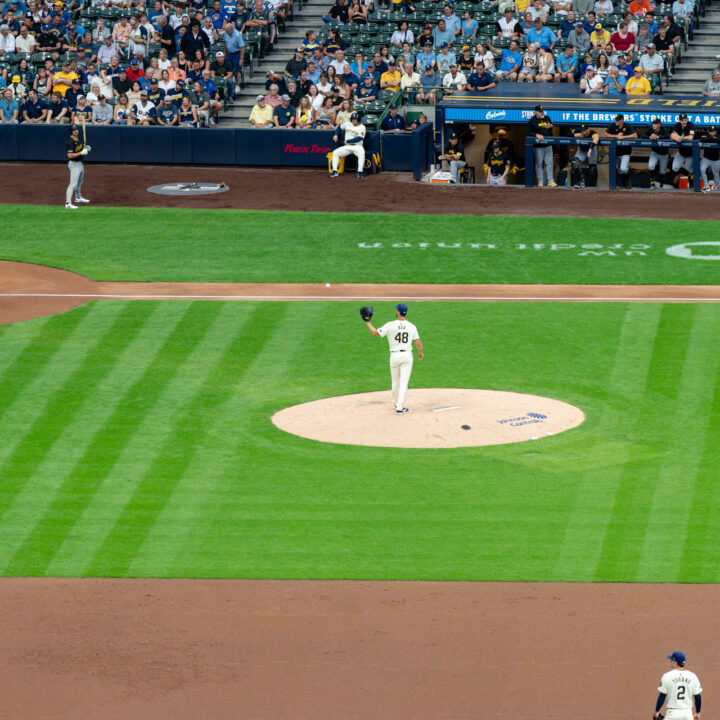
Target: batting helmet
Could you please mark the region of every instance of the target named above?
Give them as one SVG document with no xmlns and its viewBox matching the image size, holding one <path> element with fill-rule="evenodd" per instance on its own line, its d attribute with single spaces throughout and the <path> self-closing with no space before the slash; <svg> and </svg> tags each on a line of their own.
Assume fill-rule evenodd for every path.
<svg viewBox="0 0 720 720">
<path fill-rule="evenodd" d="M 354 120 L 360 121 L 360 116 L 358 112 L 353 112 L 350 117 L 351 121 Z"/>
<path fill-rule="evenodd" d="M 79 130 L 80 128 L 78 125 L 74 124 L 73 123 L 70 127 L 70 132 L 71 134 L 74 132 Z"/>
</svg>

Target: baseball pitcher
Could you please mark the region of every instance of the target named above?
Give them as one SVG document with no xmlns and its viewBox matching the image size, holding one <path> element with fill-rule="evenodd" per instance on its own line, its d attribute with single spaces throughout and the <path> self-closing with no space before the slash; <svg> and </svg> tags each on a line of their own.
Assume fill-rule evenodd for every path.
<svg viewBox="0 0 720 720">
<path fill-rule="evenodd" d="M 412 342 L 417 347 L 419 360 L 423 358 L 423 347 L 416 326 L 406 320 L 408 309 L 406 303 L 400 303 L 395 306 L 397 320 L 386 323 L 378 329 L 374 328 L 371 322 L 373 314 L 373 308 L 368 306 L 361 308 L 360 313 L 368 328 L 374 336 L 386 337 L 389 343 L 390 355 L 390 368 L 392 384 L 392 399 L 396 414 L 401 415 L 410 411 L 404 405 L 413 364 Z"/>
<path fill-rule="evenodd" d="M 356 156 L 358 167 L 357 175 L 359 179 L 363 179 L 363 171 L 365 164 L 365 152 L 363 144 L 366 132 L 365 126 L 360 123 L 360 117 L 357 112 L 353 112 L 349 120 L 343 123 L 335 129 L 335 133 L 333 137 L 334 142 L 338 142 L 340 130 L 344 131 L 345 135 L 345 144 L 333 151 L 331 160 L 332 164 L 332 171 L 329 177 L 338 177 L 338 173 L 339 159 L 352 154 Z"/>
</svg>

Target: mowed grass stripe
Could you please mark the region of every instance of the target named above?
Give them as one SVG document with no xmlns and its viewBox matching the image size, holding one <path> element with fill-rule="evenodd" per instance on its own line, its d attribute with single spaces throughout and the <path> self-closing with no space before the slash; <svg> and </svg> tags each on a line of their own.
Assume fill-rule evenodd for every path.
<svg viewBox="0 0 720 720">
<path fill-rule="evenodd" d="M 168 356 L 188 355 L 197 340 L 204 334 L 205 327 L 199 322 L 203 317 L 202 302 L 191 303 L 154 357 L 145 357 L 147 365 L 142 375 L 118 401 L 114 411 L 92 437 L 41 519 L 31 530 L 5 570 L 6 575 L 25 574 L 43 575 L 51 561 L 114 465 L 123 449 L 144 416 L 144 409 L 152 406 L 167 381 Z M 157 306 L 139 302 L 128 302 L 122 314 L 137 314 L 137 330 L 147 321 L 148 309 Z M 104 362 L 116 355 L 111 347 L 107 347 Z M 103 366 L 103 355 L 94 358 L 98 366 Z M 126 412 L 128 407 L 135 408 L 133 413 Z"/>
<path fill-rule="evenodd" d="M 180 411 L 171 437 L 157 452 L 150 467 L 87 570 L 88 576 L 125 575 L 178 483 L 182 480 L 216 410 L 226 399 L 225 389 L 229 384 L 241 381 L 246 370 L 273 331 L 273 322 L 286 311 L 286 305 L 279 303 L 261 303 L 254 307 L 251 316 L 222 354 L 209 368 L 205 381 L 188 400 L 187 405 Z"/>
<path fill-rule="evenodd" d="M 137 359 L 152 356 L 181 316 L 181 308 L 174 304 L 165 304 L 166 312 L 162 317 L 154 310 L 159 304 L 144 303 L 143 322 L 133 340 L 124 347 L 119 343 L 109 357 L 107 353 L 93 354 L 93 359 L 84 362 L 96 362 L 109 370 L 103 378 L 95 376 L 91 392 L 87 393 L 81 409 L 66 418 L 61 410 L 50 417 L 62 428 L 62 433 L 53 444 L 5 513 L 0 524 L 0 567 L 5 567 L 26 537 L 29 529 L 35 526 L 53 501 L 58 490 L 76 465 L 96 430 L 104 425 L 127 389 L 143 371 L 144 367 Z M 56 355 L 53 365 L 46 369 L 38 391 L 44 390 L 51 399 L 66 382 L 67 377 L 87 357 L 87 353 L 97 351 L 96 343 L 104 333 L 99 333 L 98 326 L 106 331 L 123 308 L 123 304 L 99 302 L 79 331 L 74 334 L 66 344 L 68 353 L 77 355 L 75 363 L 65 356 L 66 349 Z M 94 522 L 107 525 L 107 519 L 101 510 Z M 135 310 L 141 310 L 142 303 L 135 303 Z"/>
<path fill-rule="evenodd" d="M 612 368 L 607 381 L 608 396 L 603 408 L 601 417 L 594 427 L 595 439 L 598 444 L 604 444 L 613 451 L 612 457 L 605 459 L 615 463 L 595 470 L 588 470 L 579 476 L 574 501 L 560 551 L 550 579 L 557 581 L 567 580 L 588 581 L 593 577 L 600 559 L 601 545 L 612 510 L 614 491 L 621 479 L 623 464 L 628 461 L 632 445 L 630 441 L 637 418 L 634 409 L 641 402 L 652 357 L 652 351 L 662 306 L 631 304 L 624 306 L 624 317 L 620 337 L 613 354 L 611 345 L 607 346 L 607 360 Z M 624 413 L 617 413 L 618 405 L 627 409 Z"/>
<path fill-rule="evenodd" d="M 678 492 L 692 492 L 692 498 L 685 538 L 681 537 L 674 524 L 674 517 L 669 518 L 668 531 L 676 534 L 679 543 L 682 542 L 682 553 L 677 580 L 681 582 L 693 582 L 698 577 L 718 578 L 720 571 L 720 546 L 718 529 L 720 525 L 720 475 L 719 471 L 720 459 L 720 434 L 717 430 L 720 419 L 720 368 L 708 385 L 708 389 L 712 388 L 712 402 L 708 416 L 708 426 L 699 448 L 701 457 L 696 480 L 691 490 L 686 485 L 686 479 L 684 475 L 679 478 Z"/>
<path fill-rule="evenodd" d="M 41 410 L 23 436 L 16 444 L 13 451 L 0 466 L 0 476 L 3 480 L 3 490 L 0 494 L 0 519 L 28 482 L 32 480 L 48 452 L 61 435 L 65 427 L 83 407 L 86 400 L 92 393 L 95 385 L 111 371 L 112 363 L 98 361 L 98 357 L 105 358 L 130 343 L 143 322 L 143 314 L 138 307 L 120 305 L 110 311 L 113 321 L 88 349 L 83 349 L 82 361 L 46 401 L 44 405 L 42 400 L 38 403 Z M 35 366 L 38 371 L 47 365 L 52 373 L 56 356 L 61 353 L 62 341 L 45 349 L 45 356 L 40 356 Z M 79 322 L 88 317 L 89 309 L 75 317 L 69 318 L 69 327 L 75 330 Z M 68 340 L 68 333 L 60 333 L 62 340 Z M 100 310 L 100 314 L 105 316 L 105 310 Z M 25 385 L 18 380 L 18 385 Z"/>
<path fill-rule="evenodd" d="M 122 449 L 100 488 L 87 505 L 82 517 L 70 531 L 65 541 L 47 568 L 47 574 L 53 576 L 82 575 L 104 542 L 116 519 L 124 509 L 149 465 L 149 459 L 173 432 L 173 426 L 186 399 L 188 390 L 200 384 L 206 372 L 206 360 L 221 350 L 232 336 L 227 332 L 230 325 L 228 307 L 243 308 L 239 303 L 224 303 L 220 312 L 215 314 L 216 307 L 206 303 L 204 308 L 212 312 L 203 323 L 205 332 L 187 357 L 179 357 L 177 361 L 168 359 L 169 379 L 152 407 L 136 409 L 142 414 L 139 424 Z M 156 337 L 153 355 L 189 308 L 186 302 L 159 302 L 152 316 L 158 327 L 153 327 Z M 139 371 L 129 378 L 133 384 L 140 375 Z M 140 350 L 145 357 L 148 351 Z M 175 533 L 183 529 L 175 527 Z"/>
<path fill-rule="evenodd" d="M 710 430 L 714 395 L 712 384 L 720 369 L 720 325 L 717 321 L 717 313 L 708 305 L 698 305 L 694 310 L 694 317 L 684 364 L 678 383 L 677 397 L 674 406 L 667 415 L 666 454 L 655 482 L 641 551 L 638 558 L 637 578 L 651 582 L 672 581 L 680 575 L 685 533 L 680 530 L 693 522 L 689 512 L 694 494 L 690 491 L 699 482 L 703 459 L 702 447 L 708 431 L 714 438 L 716 431 Z M 718 482 L 718 462 L 710 473 Z"/>
<path fill-rule="evenodd" d="M 0 375 L 0 423 L 4 414 L 14 401 L 25 389 L 29 380 L 41 371 L 43 367 L 51 362 L 54 354 L 81 323 L 90 311 L 92 306 L 88 304 L 65 315 L 59 315 L 24 325 L 20 335 L 25 335 L 25 344 L 22 350 Z M 12 332 L 13 338 L 18 338 L 18 333 Z M 47 348 L 53 348 L 50 353 Z"/>
<path fill-rule="evenodd" d="M 637 548 L 643 544 L 656 475 L 647 471 L 660 465 L 664 451 L 666 434 L 658 435 L 658 426 L 650 426 L 647 419 L 654 415 L 667 416 L 674 408 L 678 387 L 677 380 L 682 376 L 696 305 L 664 304 L 652 348 L 651 360 L 635 412 L 637 420 L 636 434 L 641 442 L 649 447 L 655 459 L 651 461 L 625 462 L 619 483 L 615 491 L 611 513 L 602 543 L 602 548 L 594 578 L 596 582 L 619 581 L 631 582 L 637 580 L 638 558 Z"/>
<path fill-rule="evenodd" d="M 297 366 L 297 349 L 309 338 L 327 334 L 325 322 L 332 311 L 327 305 L 314 307 L 314 323 L 310 329 L 303 325 L 304 311 L 295 303 L 287 303 L 281 315 L 273 315 L 271 332 L 253 355 L 250 364 L 237 367 L 233 372 L 243 373 L 227 385 L 223 402 L 207 415 L 203 441 L 189 462 L 186 470 L 127 571 L 131 577 L 158 574 L 157 557 L 170 552 L 174 556 L 162 573 L 171 576 L 192 575 L 191 566 L 198 575 L 198 557 L 211 557 L 218 554 L 216 545 L 207 542 L 208 527 L 221 525 L 226 538 L 234 530 L 236 514 L 230 510 L 228 493 L 237 501 L 249 492 L 243 468 L 257 467 L 257 453 L 272 452 L 275 444 L 266 442 L 258 433 L 260 423 L 267 422 L 270 412 L 263 406 L 273 400 L 273 387 L 284 395 L 302 387 L 307 394 L 307 386 L 292 382 Z M 239 327 L 241 323 L 237 304 L 230 303 L 232 325 Z M 197 487 L 201 484 L 203 488 L 202 500 L 197 502 Z M 177 538 L 175 546 L 168 549 L 169 536 Z M 302 366 L 312 373 L 312 364 Z M 314 346 L 315 359 L 319 344 Z M 237 557 L 243 553 L 238 548 Z M 224 528 L 231 523 L 233 528 Z"/>
</svg>

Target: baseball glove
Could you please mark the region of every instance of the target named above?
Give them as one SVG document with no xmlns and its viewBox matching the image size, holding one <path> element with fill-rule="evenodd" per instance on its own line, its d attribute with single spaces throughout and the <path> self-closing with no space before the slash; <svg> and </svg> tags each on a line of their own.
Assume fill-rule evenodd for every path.
<svg viewBox="0 0 720 720">
<path fill-rule="evenodd" d="M 372 306 L 363 306 L 360 310 L 360 314 L 363 320 L 366 322 L 370 321 L 373 315 L 374 311 Z"/>
</svg>

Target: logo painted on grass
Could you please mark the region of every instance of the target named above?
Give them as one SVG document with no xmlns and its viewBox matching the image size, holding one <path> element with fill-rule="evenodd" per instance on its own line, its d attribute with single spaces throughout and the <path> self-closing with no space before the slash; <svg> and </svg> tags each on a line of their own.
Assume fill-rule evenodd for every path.
<svg viewBox="0 0 720 720">
<path fill-rule="evenodd" d="M 546 414 L 533 412 L 529 412 L 524 415 L 517 417 L 498 420 L 496 422 L 501 425 L 508 424 L 511 426 L 521 426 L 531 424 L 543 423 L 548 417 Z"/>
<path fill-rule="evenodd" d="M 671 256 L 684 259 L 705 260 L 720 260 L 720 242 L 716 241 L 700 241 L 698 242 L 691 242 L 675 245 L 667 248 L 666 253 Z M 699 249 L 697 255 L 693 249 L 699 246 L 716 248 L 715 254 L 701 254 L 708 250 Z"/>
<path fill-rule="evenodd" d="M 361 249 L 412 249 L 427 250 L 432 249 L 469 250 L 492 253 L 513 252 L 523 252 L 528 254 L 547 253 L 569 253 L 584 257 L 610 257 L 647 256 L 653 246 L 643 243 L 585 243 L 581 244 L 569 243 L 516 243 L 506 246 L 499 246 L 493 243 L 459 242 L 452 243 L 440 242 L 358 242 L 357 247 Z"/>
</svg>

